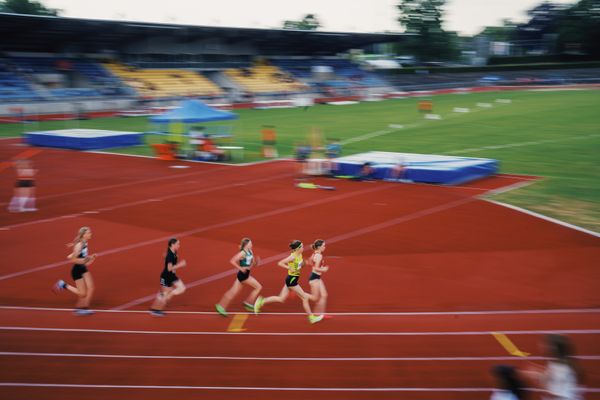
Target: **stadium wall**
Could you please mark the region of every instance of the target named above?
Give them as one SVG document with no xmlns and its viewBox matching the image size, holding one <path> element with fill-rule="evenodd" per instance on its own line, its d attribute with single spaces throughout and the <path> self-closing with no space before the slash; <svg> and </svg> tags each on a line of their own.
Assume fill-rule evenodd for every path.
<svg viewBox="0 0 600 400">
<path fill-rule="evenodd" d="M 137 101 L 133 99 L 116 99 L 114 100 L 87 100 L 72 102 L 37 102 L 39 103 L 28 102 L 8 104 L 0 104 L 0 116 L 6 119 L 12 119 L 19 120 L 23 117 L 34 116 L 50 115 L 54 117 L 63 116 L 71 116 L 75 114 L 84 114 L 90 117 L 104 116 L 107 113 L 113 113 L 125 109 L 132 108 Z"/>
</svg>

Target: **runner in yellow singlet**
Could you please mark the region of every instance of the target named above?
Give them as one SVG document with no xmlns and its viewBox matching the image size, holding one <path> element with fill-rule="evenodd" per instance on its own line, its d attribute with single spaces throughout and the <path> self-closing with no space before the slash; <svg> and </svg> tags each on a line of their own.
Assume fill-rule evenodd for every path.
<svg viewBox="0 0 600 400">
<path fill-rule="evenodd" d="M 265 304 L 276 302 L 283 303 L 288 296 L 291 289 L 299 296 L 302 301 L 304 309 L 308 316 L 309 321 L 312 325 L 324 319 L 322 315 L 317 316 L 312 313 L 309 302 L 309 295 L 303 290 L 299 284 L 299 280 L 302 268 L 304 264 L 302 253 L 304 248 L 301 240 L 293 240 L 289 246 L 292 251 L 290 255 L 278 262 L 279 266 L 288 270 L 288 273 L 283 287 L 279 295 L 265 298 L 259 296 L 254 305 L 255 313 L 259 313 Z"/>
</svg>

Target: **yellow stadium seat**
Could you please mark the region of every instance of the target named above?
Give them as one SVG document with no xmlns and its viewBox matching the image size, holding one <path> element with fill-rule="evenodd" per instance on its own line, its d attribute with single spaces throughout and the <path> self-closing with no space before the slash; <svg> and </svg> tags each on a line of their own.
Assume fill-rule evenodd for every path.
<svg viewBox="0 0 600 400">
<path fill-rule="evenodd" d="M 207 78 L 200 74 L 192 71 L 175 69 L 138 69 L 114 62 L 105 64 L 105 67 L 118 76 L 127 84 L 137 90 L 140 95 L 147 97 L 197 96 L 223 95 L 223 90 Z"/>
</svg>

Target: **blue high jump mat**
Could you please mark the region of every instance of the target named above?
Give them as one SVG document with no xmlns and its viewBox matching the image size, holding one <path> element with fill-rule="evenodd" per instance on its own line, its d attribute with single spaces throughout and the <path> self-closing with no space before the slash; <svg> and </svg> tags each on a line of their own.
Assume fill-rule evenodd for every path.
<svg viewBox="0 0 600 400">
<path fill-rule="evenodd" d="M 142 145 L 144 133 L 140 132 L 132 132 L 114 131 L 90 129 L 63 129 L 65 130 L 42 131 L 30 132 L 25 134 L 25 140 L 28 144 L 36 146 L 83 150 L 92 150 L 140 145 Z"/>
<path fill-rule="evenodd" d="M 499 168 L 499 162 L 493 159 L 462 157 L 438 155 L 386 152 L 372 151 L 338 158 L 336 160 L 337 167 L 336 174 L 346 176 L 358 176 L 361 168 L 365 163 L 369 163 L 374 170 L 372 178 L 384 180 L 395 179 L 394 169 L 401 165 L 405 167 L 400 179 L 417 182 L 452 185 L 460 184 L 485 177 L 497 173 Z"/>
</svg>

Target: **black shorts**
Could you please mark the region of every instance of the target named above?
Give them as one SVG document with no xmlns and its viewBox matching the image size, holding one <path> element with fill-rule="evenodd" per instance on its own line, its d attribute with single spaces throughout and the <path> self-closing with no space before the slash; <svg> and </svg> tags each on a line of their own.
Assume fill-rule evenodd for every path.
<svg viewBox="0 0 600 400">
<path fill-rule="evenodd" d="M 160 285 L 164 287 L 172 287 L 174 283 L 175 282 L 179 280 L 179 279 L 176 274 L 172 272 L 167 272 L 169 273 L 165 273 L 161 274 L 160 281 Z"/>
<path fill-rule="evenodd" d="M 295 276 L 289 275 L 286 278 L 285 283 L 287 287 L 290 287 L 297 286 L 299 282 L 299 276 Z"/>
<path fill-rule="evenodd" d="M 243 272 L 239 271 L 237 274 L 237 280 L 240 282 L 242 282 L 246 280 L 250 277 L 250 269 L 248 268 Z"/>
<path fill-rule="evenodd" d="M 19 187 L 23 188 L 34 187 L 34 182 L 33 180 L 25 179 L 21 179 L 16 181 L 15 187 Z"/>
<path fill-rule="evenodd" d="M 321 279 L 321 275 L 314 272 L 312 272 L 309 278 L 309 281 L 315 280 L 319 280 Z"/>
<path fill-rule="evenodd" d="M 75 264 L 72 269 L 71 274 L 72 278 L 76 281 L 83 278 L 83 274 L 88 272 L 88 270 L 86 266 L 82 264 Z"/>
</svg>

